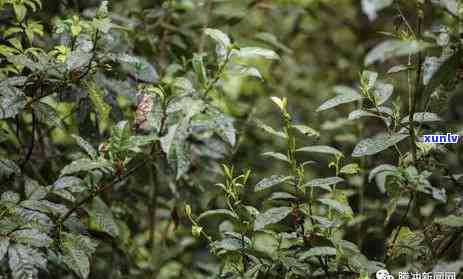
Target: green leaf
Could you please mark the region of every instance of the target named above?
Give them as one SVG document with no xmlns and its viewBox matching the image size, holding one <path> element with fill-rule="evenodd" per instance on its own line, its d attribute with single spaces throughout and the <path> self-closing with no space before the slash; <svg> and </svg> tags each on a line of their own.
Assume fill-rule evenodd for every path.
<svg viewBox="0 0 463 279">
<path fill-rule="evenodd" d="M 94 27 L 94 28 L 98 30 L 104 34 L 107 34 L 112 27 L 113 25 L 110 18 L 108 17 L 104 18 L 95 18 L 92 20 L 92 24 Z"/>
<path fill-rule="evenodd" d="M 371 21 L 375 20 L 377 16 L 377 12 L 389 6 L 393 3 L 393 0 L 362 0 L 361 5 L 362 3 L 362 10 L 368 17 L 370 21 Z"/>
<path fill-rule="evenodd" d="M 79 146 L 88 154 L 91 159 L 96 159 L 98 156 L 96 149 L 88 142 L 84 139 L 77 135 L 71 135 L 76 141 Z"/>
<path fill-rule="evenodd" d="M 378 187 L 382 193 L 386 193 L 386 182 L 387 176 L 393 175 L 397 172 L 397 167 L 392 165 L 387 164 L 383 164 L 376 167 L 372 170 L 371 170 L 369 175 L 368 180 L 371 184 L 371 182 L 375 177 L 375 181 Z"/>
<path fill-rule="evenodd" d="M 21 2 L 13 4 L 14 11 L 18 22 L 22 22 L 24 19 L 27 13 L 27 9 L 25 5 L 24 5 Z"/>
<path fill-rule="evenodd" d="M 11 272 L 13 279 L 21 279 L 38 278 L 38 269 L 46 270 L 46 265 L 47 261 L 44 255 L 36 249 L 28 247 L 24 245 L 20 244 L 11 244 L 8 249 L 8 256 L 9 260 L 8 262 Z"/>
<path fill-rule="evenodd" d="M 271 177 L 265 178 L 260 181 L 256 184 L 255 189 L 256 192 L 265 190 L 272 187 L 280 184 L 284 182 L 292 179 L 292 177 L 290 176 L 272 175 Z"/>
<path fill-rule="evenodd" d="M 113 237 L 117 237 L 119 234 L 119 230 L 114 220 L 114 218 L 110 208 L 107 206 L 101 198 L 97 196 L 92 201 L 89 212 L 90 220 L 90 226 L 96 230 L 102 231 L 107 233 Z"/>
<path fill-rule="evenodd" d="M 130 141 L 131 137 L 131 131 L 129 126 L 128 121 L 120 121 L 112 128 L 110 140 L 110 150 L 113 152 L 117 153 L 127 151 L 128 149 L 131 145 Z"/>
<path fill-rule="evenodd" d="M 206 28 L 205 30 L 205 34 L 212 38 L 216 43 L 216 53 L 219 58 L 223 60 L 224 60 L 228 53 L 229 53 L 229 49 L 231 48 L 231 43 L 230 38 L 226 34 L 221 31 L 217 29 Z"/>
<path fill-rule="evenodd" d="M 444 225 L 451 227 L 463 227 L 463 216 L 448 215 L 447 217 L 436 219 L 435 222 L 439 224 Z"/>
<path fill-rule="evenodd" d="M 340 173 L 351 175 L 352 175 L 356 174 L 360 172 L 360 168 L 358 164 L 356 163 L 352 163 L 344 166 L 340 169 Z"/>
<path fill-rule="evenodd" d="M 33 107 L 35 114 L 40 122 L 45 124 L 49 126 L 49 127 L 64 128 L 63 124 L 58 114 L 54 108 L 48 104 L 43 102 L 36 102 Z"/>
<path fill-rule="evenodd" d="M 228 217 L 232 219 L 233 220 L 239 220 L 239 217 L 233 212 L 229 210 L 225 209 L 217 209 L 213 210 L 209 210 L 200 214 L 196 220 L 199 221 L 200 221 L 206 218 L 213 217 Z"/>
<path fill-rule="evenodd" d="M 258 214 L 254 223 L 254 230 L 260 230 L 264 229 L 267 225 L 275 224 L 281 221 L 287 217 L 292 211 L 292 207 L 275 207 L 270 209 L 265 212 Z"/>
<path fill-rule="evenodd" d="M 294 200 L 297 198 L 293 195 L 285 192 L 274 192 L 269 199 L 272 200 Z"/>
<path fill-rule="evenodd" d="M 217 29 L 206 28 L 205 30 L 205 34 L 212 38 L 217 43 L 225 49 L 227 49 L 231 44 L 230 38 L 226 34 L 221 31 Z"/>
<path fill-rule="evenodd" d="M 336 249 L 333 247 L 324 247 L 320 246 L 322 247 L 317 247 L 311 248 L 307 251 L 302 253 L 299 257 L 300 260 L 304 260 L 311 257 L 318 256 L 335 256 L 336 254 Z"/>
<path fill-rule="evenodd" d="M 397 73 L 408 70 L 408 67 L 404 65 L 397 65 L 392 67 L 388 70 L 387 74 L 388 73 L 389 74 Z"/>
<path fill-rule="evenodd" d="M 441 122 L 444 120 L 435 113 L 425 112 L 419 112 L 414 114 L 413 121 L 419 123 Z M 408 115 L 401 120 L 401 124 L 407 124 L 411 121 L 409 121 L 409 117 Z"/>
<path fill-rule="evenodd" d="M 352 154 L 353 157 L 359 157 L 373 155 L 385 150 L 394 145 L 398 143 L 410 135 L 404 134 L 394 134 L 390 135 L 386 133 L 382 133 L 372 138 L 365 139 L 361 141 L 356 145 Z"/>
<path fill-rule="evenodd" d="M 261 128 L 266 132 L 272 135 L 285 139 L 287 138 L 285 133 L 282 133 L 284 132 L 274 130 L 272 127 L 265 124 L 259 121 L 258 120 L 257 125 Z"/>
<path fill-rule="evenodd" d="M 383 62 L 391 58 L 396 57 L 415 54 L 423 50 L 429 46 L 427 43 L 413 40 L 409 41 L 396 39 L 390 39 L 392 40 L 387 40 L 381 43 L 372 49 L 367 55 L 364 62 L 365 66 L 368 66 L 376 62 Z"/>
<path fill-rule="evenodd" d="M 446 59 L 434 73 L 430 79 L 428 84 L 425 88 L 425 96 L 427 96 L 435 91 L 438 86 L 442 84 L 446 84 L 453 79 L 455 73 L 458 69 L 460 65 L 460 62 L 463 56 L 463 48 L 460 48 L 452 55 Z"/>
<path fill-rule="evenodd" d="M 280 58 L 279 55 L 272 50 L 256 47 L 243 47 L 242 49 L 241 47 L 237 53 L 238 56 L 244 58 L 258 58 L 260 57 L 266 59 L 273 60 L 277 60 Z"/>
<path fill-rule="evenodd" d="M 459 3 L 455 0 L 432 0 L 431 3 L 436 4 L 447 10 L 452 14 L 458 16 L 458 5 Z"/>
<path fill-rule="evenodd" d="M 423 70 L 423 85 L 428 85 L 432 77 L 436 72 L 439 68 L 441 66 L 442 62 L 438 57 L 426 57 L 424 61 L 422 66 Z"/>
<path fill-rule="evenodd" d="M 39 200 L 44 198 L 47 194 L 47 189 L 39 184 L 38 182 L 32 179 L 26 177 L 25 180 L 25 192 L 27 199 L 34 200 Z"/>
<path fill-rule="evenodd" d="M 74 161 L 66 166 L 61 170 L 61 176 L 63 176 L 80 172 L 86 172 L 91 171 L 97 169 L 103 169 L 107 168 L 112 169 L 112 163 L 104 159 L 92 160 L 85 158 L 83 159 L 79 159 L 75 161 Z"/>
<path fill-rule="evenodd" d="M 102 122 L 106 122 L 108 119 L 111 108 L 109 104 L 104 101 L 104 93 L 101 89 L 95 82 L 91 82 L 88 86 L 88 95 L 99 117 L 98 121 Z"/>
<path fill-rule="evenodd" d="M 292 125 L 291 127 L 297 130 L 304 135 L 310 137 L 319 137 L 320 135 L 320 133 L 314 129 L 308 126 L 304 125 Z"/>
<path fill-rule="evenodd" d="M 327 190 L 331 192 L 333 190 L 328 186 L 334 185 L 336 184 L 344 181 L 344 179 L 339 177 L 326 177 L 328 178 L 324 178 L 314 179 L 309 181 L 302 186 L 307 187 L 316 187 L 321 188 Z"/>
<path fill-rule="evenodd" d="M 315 145 L 313 146 L 309 146 L 300 148 L 295 151 L 299 152 L 303 152 L 316 153 L 333 155 L 338 156 L 342 155 L 342 153 L 338 150 L 335 148 L 329 146 L 321 145 Z"/>
<path fill-rule="evenodd" d="M 51 238 L 44 233 L 36 229 L 24 229 L 15 231 L 11 234 L 11 238 L 15 241 L 27 245 L 35 247 L 47 247 L 51 245 L 53 241 Z"/>
<path fill-rule="evenodd" d="M 80 71 L 84 70 L 84 68 L 88 67 L 91 62 L 92 57 L 92 53 L 83 51 L 82 49 L 78 49 L 69 53 L 69 54 L 66 58 L 65 62 L 66 68 L 69 71 Z"/>
<path fill-rule="evenodd" d="M 5 237 L 0 237 L 0 261 L 4 258 L 8 250 L 8 248 L 10 243 L 10 239 Z"/>
<path fill-rule="evenodd" d="M 392 95 L 394 88 L 392 84 L 388 84 L 380 82 L 378 82 L 375 86 L 373 91 L 373 95 L 375 99 L 376 105 L 380 106 L 381 105 L 387 101 Z"/>
<path fill-rule="evenodd" d="M 187 153 L 187 139 L 190 134 L 189 124 L 189 118 L 185 117 L 179 124 L 172 125 L 169 129 L 167 134 L 160 139 L 162 149 L 167 155 L 168 160 L 170 165 L 176 172 L 176 178 L 178 179 L 185 174 L 188 170 L 190 165 L 190 161 L 189 157 Z"/>
<path fill-rule="evenodd" d="M 276 159 L 279 160 L 289 163 L 290 162 L 287 156 L 281 153 L 275 152 L 265 152 L 267 153 L 263 153 L 262 156 L 271 157 Z"/>
<path fill-rule="evenodd" d="M 333 199 L 325 198 L 318 199 L 319 202 L 329 207 L 346 216 L 346 217 L 353 218 L 353 212 L 347 202 L 347 199 L 344 198 L 344 200 L 341 198 L 337 197 L 337 200 Z"/>
<path fill-rule="evenodd" d="M 363 98 L 358 92 L 351 88 L 346 86 L 337 86 L 333 88 L 335 89 L 334 90 L 337 95 L 333 98 L 330 99 L 326 101 L 321 105 L 317 108 L 316 112 L 318 112 L 333 108 L 338 106 L 342 104 L 348 103 L 359 100 Z"/>
<path fill-rule="evenodd" d="M 194 52 L 192 60 L 192 65 L 195 72 L 198 77 L 199 81 L 202 85 L 206 87 L 208 83 L 208 79 L 206 71 L 203 60 L 204 55 L 202 55 L 195 53 Z"/>
<path fill-rule="evenodd" d="M 378 76 L 379 76 L 377 72 L 374 72 L 366 70 L 362 72 L 362 81 L 366 81 L 367 82 L 368 88 L 373 88 L 377 80 Z"/>
<path fill-rule="evenodd" d="M 89 238 L 82 235 L 76 235 L 69 233 L 64 233 L 64 231 L 61 235 L 62 242 L 61 243 L 64 258 L 63 256 L 64 263 L 80 277 L 80 278 L 85 279 L 88 277 L 90 269 L 89 257 L 93 254 L 97 245 Z"/>
<path fill-rule="evenodd" d="M 11 203 L 15 204 L 19 202 L 21 198 L 20 197 L 18 193 L 11 191 L 7 191 L 3 193 L 2 192 L 0 201 L 3 203 Z"/>
<path fill-rule="evenodd" d="M 21 112 L 24 108 L 26 104 L 26 98 L 23 92 L 16 88 L 15 87 L 2 85 L 0 88 L 1 93 L 0 96 L 0 119 L 12 118 Z"/>
<path fill-rule="evenodd" d="M 136 57 L 125 54 L 117 57 L 116 60 L 121 64 L 124 71 L 134 77 L 138 81 L 149 83 L 153 83 L 157 82 L 159 78 L 158 74 L 153 66 L 145 59 L 140 57 Z"/>
<path fill-rule="evenodd" d="M 5 159 L 1 158 L 0 161 L 0 178 L 4 177 L 8 177 L 13 174 L 19 174 L 21 171 L 19 167 L 16 163 L 8 159 Z"/>
<path fill-rule="evenodd" d="M 234 238 L 226 238 L 219 241 L 215 241 L 213 244 L 214 247 L 218 249 L 222 249 L 228 251 L 237 251 L 243 249 L 247 247 L 246 242 L 243 243 L 240 239 Z"/>
<path fill-rule="evenodd" d="M 155 135 L 148 135 L 146 136 L 131 136 L 129 140 L 129 149 L 134 151 L 138 149 L 140 147 L 148 145 L 152 143 L 159 138 Z"/>
</svg>

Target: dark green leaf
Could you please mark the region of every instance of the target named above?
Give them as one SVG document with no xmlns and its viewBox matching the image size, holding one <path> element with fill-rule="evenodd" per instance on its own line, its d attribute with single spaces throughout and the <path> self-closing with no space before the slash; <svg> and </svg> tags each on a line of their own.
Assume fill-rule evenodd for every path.
<svg viewBox="0 0 463 279">
<path fill-rule="evenodd" d="M 61 176 L 63 176 L 80 172 L 86 172 L 97 169 L 112 169 L 112 163 L 104 159 L 92 160 L 84 158 L 85 159 L 79 159 L 75 161 L 74 161 L 66 166 L 61 170 Z"/>
<path fill-rule="evenodd" d="M 338 150 L 335 148 L 328 146 L 320 145 L 317 145 L 313 146 L 309 146 L 300 148 L 295 151 L 302 152 L 316 153 L 333 155 L 339 156 L 343 154 Z"/>
<path fill-rule="evenodd" d="M 292 179 L 292 177 L 290 176 L 272 175 L 271 177 L 265 178 L 260 181 L 256 184 L 255 189 L 256 192 L 265 190 L 272 187 L 280 184 L 284 182 Z"/>
<path fill-rule="evenodd" d="M 233 220 L 238 220 L 239 218 L 235 213 L 229 210 L 225 209 L 218 209 L 214 210 L 209 210 L 205 212 L 204 212 L 198 216 L 197 221 L 201 221 L 203 219 L 211 217 L 218 217 L 216 216 L 224 217 L 228 217 L 232 219 Z"/>
<path fill-rule="evenodd" d="M 319 256 L 332 256 L 336 255 L 336 249 L 333 247 L 314 247 L 305 252 L 301 254 L 299 258 L 302 260 L 304 260 L 310 257 Z"/>
<path fill-rule="evenodd" d="M 265 212 L 258 214 L 254 223 L 254 230 L 259 230 L 263 229 L 268 225 L 275 224 L 281 221 L 287 217 L 292 211 L 292 207 L 275 207 L 270 209 Z"/>
<path fill-rule="evenodd" d="M 328 186 L 334 185 L 336 184 L 344 181 L 345 180 L 339 177 L 326 177 L 328 178 L 323 178 L 315 179 L 311 180 L 303 185 L 305 187 L 317 187 L 322 188 L 331 192 L 332 189 Z"/>
<path fill-rule="evenodd" d="M 346 86 L 336 86 L 334 89 L 337 95 L 333 98 L 326 101 L 320 106 L 318 107 L 316 111 L 318 112 L 333 108 L 342 104 L 348 103 L 359 100 L 363 98 L 358 92 L 351 88 Z"/>
<path fill-rule="evenodd" d="M 11 86 L 3 85 L 0 88 L 1 93 L 0 96 L 0 119 L 10 118 L 15 116 L 22 111 L 26 104 L 26 98 L 23 92 L 16 88 Z"/>
<path fill-rule="evenodd" d="M 364 156 L 373 155 L 385 150 L 394 145 L 398 143 L 409 136 L 405 134 L 394 134 L 390 135 L 385 133 L 382 133 L 373 138 L 364 139 L 356 145 L 352 154 L 353 157 L 360 157 Z"/>
<path fill-rule="evenodd" d="M 119 234 L 119 230 L 114 220 L 114 218 L 110 208 L 106 205 L 102 199 L 98 197 L 95 197 L 92 202 L 89 212 L 90 220 L 90 226 L 95 229 L 100 231 L 105 232 L 114 237 L 117 237 Z"/>
<path fill-rule="evenodd" d="M 383 62 L 391 58 L 396 57 L 407 55 L 412 55 L 417 53 L 428 47 L 428 43 L 411 40 L 410 41 L 395 39 L 391 39 L 381 43 L 372 49 L 367 55 L 364 62 L 365 66 L 368 66 L 376 62 Z"/>
</svg>

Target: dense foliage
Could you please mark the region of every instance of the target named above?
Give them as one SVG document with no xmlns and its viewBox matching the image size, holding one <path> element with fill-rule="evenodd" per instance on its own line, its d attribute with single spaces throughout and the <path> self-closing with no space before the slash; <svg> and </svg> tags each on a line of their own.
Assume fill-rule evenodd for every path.
<svg viewBox="0 0 463 279">
<path fill-rule="evenodd" d="M 201 0 L 115 1 L 0 0 L 0 278 L 360 278 L 371 278 L 377 270 L 417 272 L 453 271 L 459 274 L 463 264 L 462 248 L 463 220 L 463 149 L 461 144 L 424 144 L 423 135 L 455 133 L 463 136 L 462 43 L 463 5 L 456 0 L 365 0 L 359 1 L 291 0 Z"/>
</svg>

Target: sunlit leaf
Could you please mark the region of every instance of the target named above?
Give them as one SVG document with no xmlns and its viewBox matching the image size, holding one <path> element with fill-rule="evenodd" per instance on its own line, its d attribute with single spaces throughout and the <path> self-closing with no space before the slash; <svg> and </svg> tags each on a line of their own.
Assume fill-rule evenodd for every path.
<svg viewBox="0 0 463 279">
<path fill-rule="evenodd" d="M 394 145 L 398 143 L 410 135 L 404 134 L 394 134 L 390 135 L 386 133 L 381 133 L 375 137 L 362 140 L 356 145 L 352 154 L 353 157 L 360 157 L 364 156 L 373 155 L 385 150 Z"/>
<path fill-rule="evenodd" d="M 275 224 L 281 221 L 287 217 L 292 211 L 292 207 L 273 207 L 265 212 L 258 214 L 254 223 L 254 230 L 259 230 L 263 229 L 268 225 Z"/>
<path fill-rule="evenodd" d="M 337 95 L 335 97 L 328 100 L 318 107 L 316 111 L 318 112 L 333 108 L 342 104 L 348 103 L 359 100 L 363 98 L 358 92 L 353 89 L 349 87 L 343 86 L 336 86 L 334 89 Z"/>
</svg>

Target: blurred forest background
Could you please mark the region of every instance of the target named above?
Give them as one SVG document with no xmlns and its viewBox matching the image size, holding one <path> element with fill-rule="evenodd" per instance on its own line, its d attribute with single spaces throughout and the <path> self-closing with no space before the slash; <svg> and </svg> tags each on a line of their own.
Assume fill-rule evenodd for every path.
<svg viewBox="0 0 463 279">
<path fill-rule="evenodd" d="M 463 144 L 423 145 L 422 134 L 454 132 L 463 136 L 462 51 L 463 4 L 456 0 L 114 0 L 0 0 L 0 278 L 372 278 L 377 270 L 418 272 L 459 271 L 463 266 L 461 235 L 463 231 Z"/>
</svg>

